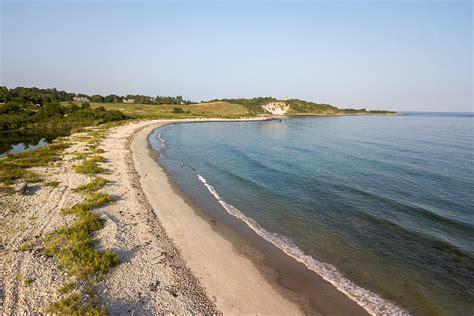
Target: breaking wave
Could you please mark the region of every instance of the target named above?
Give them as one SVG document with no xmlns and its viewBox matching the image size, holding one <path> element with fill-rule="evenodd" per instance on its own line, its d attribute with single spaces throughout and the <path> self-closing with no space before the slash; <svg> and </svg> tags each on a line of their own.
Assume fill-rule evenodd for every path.
<svg viewBox="0 0 474 316">
<path fill-rule="evenodd" d="M 372 315 L 409 315 L 409 313 L 401 308 L 366 289 L 360 287 L 345 277 L 332 265 L 320 262 L 312 257 L 307 255 L 300 249 L 288 238 L 268 231 L 259 225 L 256 221 L 240 212 L 237 208 L 221 199 L 214 187 L 208 183 L 204 177 L 197 173 L 198 178 L 228 213 L 242 221 L 260 236 L 277 247 L 296 260 L 302 263 L 309 269 L 315 272 L 325 280 L 329 282 Z"/>
</svg>

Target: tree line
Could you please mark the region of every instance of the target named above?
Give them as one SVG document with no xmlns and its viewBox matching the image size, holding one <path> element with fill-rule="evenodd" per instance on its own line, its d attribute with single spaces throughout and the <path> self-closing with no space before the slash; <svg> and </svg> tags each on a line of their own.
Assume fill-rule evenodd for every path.
<svg viewBox="0 0 474 316">
<path fill-rule="evenodd" d="M 38 104 L 42 105 L 56 101 L 60 102 L 73 101 L 78 98 L 86 99 L 91 102 L 100 103 L 116 103 L 129 102 L 133 99 L 133 103 L 146 104 L 191 104 L 191 100 L 186 100 L 181 96 L 156 96 L 154 97 L 142 95 L 131 95 L 121 96 L 113 94 L 105 96 L 97 95 L 90 95 L 79 93 L 71 93 L 64 91 L 58 90 L 54 88 L 50 89 L 42 89 L 34 87 L 28 88 L 20 87 L 9 89 L 4 86 L 0 86 L 0 103 L 5 103 L 11 101 L 19 103 L 23 103 Z"/>
</svg>

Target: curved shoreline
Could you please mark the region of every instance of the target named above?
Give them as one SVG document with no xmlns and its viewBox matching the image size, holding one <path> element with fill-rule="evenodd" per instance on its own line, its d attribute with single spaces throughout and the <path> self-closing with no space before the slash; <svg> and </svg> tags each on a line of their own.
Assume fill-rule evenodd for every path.
<svg viewBox="0 0 474 316">
<path fill-rule="evenodd" d="M 363 308 L 313 271 L 309 270 L 303 263 L 297 261 L 268 241 L 260 237 L 251 236 L 254 232 L 242 222 L 228 225 L 218 217 L 211 217 L 188 199 L 174 183 L 154 157 L 154 150 L 149 147 L 148 137 L 154 129 L 176 122 L 168 121 L 157 124 L 151 122 L 145 127 L 135 132 L 131 142 L 134 163 L 144 192 L 169 236 L 180 250 L 186 262 L 202 283 L 209 295 L 215 297 L 217 308 L 227 314 L 299 314 L 303 312 L 307 314 L 368 314 Z M 242 239 L 242 233 L 247 237 Z M 233 217 L 234 222 L 239 221 Z"/>
<path fill-rule="evenodd" d="M 147 144 L 148 134 L 159 125 L 151 123 L 135 133 L 131 142 L 132 156 L 140 181 L 143 190 L 166 232 L 180 250 L 182 256 L 195 275 L 199 278 L 209 296 L 215 298 L 217 308 L 225 314 L 280 314 L 295 315 L 302 314 L 298 306 L 283 297 L 269 284 L 265 280 L 249 260 L 236 254 L 233 250 L 233 245 L 227 240 L 213 231 L 210 224 L 195 214 L 195 210 L 189 206 L 183 198 L 175 193 L 163 169 L 151 156 Z"/>
</svg>

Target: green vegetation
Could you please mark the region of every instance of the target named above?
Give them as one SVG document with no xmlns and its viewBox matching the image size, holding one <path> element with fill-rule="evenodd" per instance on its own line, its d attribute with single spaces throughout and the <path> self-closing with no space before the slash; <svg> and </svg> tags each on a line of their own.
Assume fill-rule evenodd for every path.
<svg viewBox="0 0 474 316">
<path fill-rule="evenodd" d="M 73 166 L 73 170 L 78 173 L 87 174 L 101 174 L 106 173 L 106 170 L 98 165 L 97 163 L 99 162 L 103 162 L 106 160 L 101 156 L 92 156 L 92 157 L 88 159 L 84 159 L 81 164 Z"/>
<path fill-rule="evenodd" d="M 191 114 L 191 112 L 189 111 L 185 111 L 180 107 L 175 107 L 174 109 L 173 107 L 172 113 L 178 114 L 182 113 L 187 114 Z"/>
<path fill-rule="evenodd" d="M 0 87 L 0 131 L 7 131 L 11 130 L 40 128 L 45 129 L 70 128 L 102 124 L 107 122 L 128 119 L 125 115 L 118 111 L 108 111 L 101 107 L 92 109 L 88 103 L 82 103 L 81 107 L 75 103 L 71 102 L 74 95 L 66 92 L 53 89 L 23 88 L 8 89 L 5 87 Z M 70 101 L 66 104 L 61 104 L 62 101 Z"/>
<path fill-rule="evenodd" d="M 28 251 L 33 249 L 34 243 L 31 241 L 27 241 L 23 242 L 20 246 L 20 250 L 23 251 Z"/>
<path fill-rule="evenodd" d="M 77 283 L 75 282 L 70 282 L 64 285 L 60 288 L 59 288 L 58 292 L 61 294 L 66 294 L 70 292 L 77 287 Z"/>
<path fill-rule="evenodd" d="M 95 148 L 97 149 L 93 149 L 93 153 L 105 153 L 105 150 L 104 150 L 100 148 Z"/>
<path fill-rule="evenodd" d="M 227 103 L 240 105 L 246 108 L 250 114 L 265 114 L 266 112 L 262 107 L 262 106 L 271 102 L 275 102 L 279 101 L 275 98 L 271 97 L 256 97 L 258 98 L 247 99 L 243 98 L 231 99 L 216 99 L 208 101 L 210 102 L 225 102 Z"/>
<path fill-rule="evenodd" d="M 158 105 L 148 104 L 136 104 L 114 103 L 91 103 L 91 107 L 94 108 L 102 106 L 107 110 L 117 110 L 132 118 L 141 119 L 178 119 L 206 117 L 237 118 L 251 115 L 245 107 L 241 105 L 224 102 L 215 102 L 211 103 L 203 103 L 184 105 L 180 105 L 182 112 L 179 110 L 174 110 L 177 105 L 169 104 Z"/>
<path fill-rule="evenodd" d="M 88 298 L 84 298 L 79 293 L 74 293 L 57 302 L 50 305 L 46 312 L 61 314 L 72 314 L 77 315 L 84 314 L 103 315 L 107 314 L 105 307 L 98 307 L 93 289 L 95 282 L 102 279 L 113 267 L 119 263 L 119 259 L 116 254 L 108 250 L 102 252 L 94 249 L 94 233 L 104 227 L 104 220 L 98 217 L 92 210 L 113 202 L 111 195 L 95 191 L 101 188 L 108 182 L 104 179 L 95 178 L 89 183 L 76 189 L 87 194 L 84 202 L 75 205 L 70 208 L 61 210 L 64 215 L 70 214 L 74 216 L 75 220 L 71 225 L 63 227 L 53 232 L 45 238 L 43 252 L 47 255 L 57 257 L 61 267 L 67 271 L 70 275 L 75 277 L 76 281 L 68 283 L 59 289 L 59 294 L 66 294 L 78 286 L 76 282 L 81 281 L 90 289 Z"/>
<path fill-rule="evenodd" d="M 271 97 L 216 99 L 206 102 L 194 103 L 179 96 L 175 97 L 132 95 L 123 96 L 113 95 L 105 96 L 68 93 L 54 89 L 22 88 L 8 89 L 0 86 L 0 131 L 13 129 L 41 127 L 45 128 L 60 127 L 78 127 L 96 125 L 114 121 L 120 121 L 129 118 L 166 118 L 173 119 L 203 117 L 212 117 L 233 118 L 269 114 L 261 107 L 272 102 L 283 102 L 290 106 L 289 115 L 326 115 L 357 114 L 390 114 L 395 112 L 381 111 L 368 111 L 364 109 L 340 109 L 332 105 L 305 101 L 297 99 L 281 100 Z"/>
<path fill-rule="evenodd" d="M 57 187 L 59 184 L 59 182 L 55 181 L 47 181 L 49 182 L 44 182 L 43 185 L 46 186 L 53 187 Z"/>
<path fill-rule="evenodd" d="M 91 206 L 99 204 L 99 200 L 76 205 L 64 212 L 74 215 L 76 218 L 72 225 L 63 227 L 53 233 L 46 238 L 45 243 L 44 253 L 50 256 L 54 256 L 58 257 L 61 267 L 68 271 L 70 275 L 75 276 L 78 280 L 101 279 L 110 271 L 112 267 L 119 263 L 117 255 L 110 251 L 98 252 L 93 246 L 93 233 L 103 228 L 104 221 L 91 211 Z M 110 200 L 101 199 L 100 204 Z"/>
<path fill-rule="evenodd" d="M 224 102 L 241 105 L 248 109 L 249 113 L 253 115 L 268 113 L 261 107 L 269 103 L 276 102 L 280 102 L 284 103 L 290 107 L 288 114 L 291 115 L 338 115 L 343 114 L 347 115 L 352 114 L 390 114 L 396 112 L 384 111 L 368 111 L 365 109 L 340 109 L 332 105 L 321 103 L 310 102 L 297 99 L 281 100 L 271 97 L 256 97 L 258 98 L 246 99 L 242 98 L 238 99 L 215 99 L 208 102 Z"/>
<path fill-rule="evenodd" d="M 76 192 L 82 192 L 87 193 L 98 190 L 104 187 L 108 182 L 107 180 L 99 177 L 94 177 L 91 182 L 85 185 L 83 185 L 75 189 Z"/>
<path fill-rule="evenodd" d="M 45 166 L 52 162 L 60 160 L 63 152 L 69 145 L 68 143 L 58 142 L 40 148 L 33 151 L 23 152 L 10 155 L 1 159 L 0 160 L 0 182 L 6 184 L 11 184 L 18 179 L 22 179 L 28 182 L 32 183 L 41 181 L 40 176 L 28 170 L 28 168 L 34 167 Z"/>
<path fill-rule="evenodd" d="M 19 273 L 16 274 L 16 278 L 19 282 L 23 283 L 24 286 L 28 286 L 32 284 L 35 280 L 35 279 L 30 277 L 26 277 Z"/>
<path fill-rule="evenodd" d="M 297 113 L 304 113 L 329 114 L 333 114 L 344 113 L 344 110 L 341 110 L 331 105 L 327 104 L 322 104 L 295 99 L 291 99 L 284 102 L 290 106 L 290 113 L 296 114 Z"/>
<path fill-rule="evenodd" d="M 120 103 L 143 104 L 152 104 L 156 105 L 165 104 L 188 104 L 193 103 L 189 100 L 185 100 L 180 96 L 173 97 L 167 96 L 158 96 L 154 97 L 141 95 L 127 95 L 122 97 L 117 95 L 109 95 L 104 97 L 100 95 L 94 95 L 90 96 L 82 95 L 84 97 L 88 99 L 92 102 L 99 103 Z"/>
<path fill-rule="evenodd" d="M 30 277 L 28 277 L 24 279 L 24 284 L 25 286 L 29 286 L 31 284 L 36 280 Z"/>
<path fill-rule="evenodd" d="M 76 315 L 108 315 L 105 306 L 99 306 L 94 290 L 94 285 L 106 275 L 119 261 L 118 256 L 110 250 L 100 251 L 94 248 L 94 237 L 96 232 L 104 227 L 104 221 L 93 210 L 113 202 L 113 198 L 108 194 L 99 191 L 109 182 L 105 179 L 95 176 L 90 182 L 75 189 L 74 191 L 83 193 L 85 197 L 83 201 L 71 207 L 62 210 L 63 215 L 73 215 L 74 221 L 70 224 L 62 227 L 46 236 L 43 240 L 43 252 L 47 255 L 57 257 L 60 265 L 74 280 L 61 287 L 58 291 L 63 298 L 49 306 L 45 312 L 57 314 Z M 72 167 L 76 172 L 90 174 L 102 173 L 106 171 L 97 164 L 105 162 L 104 156 L 91 154 L 83 154 L 81 163 Z M 97 128 L 88 132 L 88 136 L 83 137 L 83 141 L 87 141 L 89 146 L 94 148 L 99 145 L 101 140 L 106 134 L 105 128 Z M 86 289 L 87 295 L 81 295 L 80 288 Z"/>
<path fill-rule="evenodd" d="M 104 306 L 98 307 L 95 299 L 90 303 L 85 300 L 80 294 L 74 293 L 62 300 L 53 303 L 47 308 L 45 312 L 57 315 L 95 315 L 104 316 L 108 314 Z"/>
<path fill-rule="evenodd" d="M 86 199 L 84 205 L 88 206 L 90 208 L 94 208 L 103 206 L 112 202 L 113 198 L 109 195 L 105 193 L 95 192 L 91 192 L 86 195 Z"/>
</svg>

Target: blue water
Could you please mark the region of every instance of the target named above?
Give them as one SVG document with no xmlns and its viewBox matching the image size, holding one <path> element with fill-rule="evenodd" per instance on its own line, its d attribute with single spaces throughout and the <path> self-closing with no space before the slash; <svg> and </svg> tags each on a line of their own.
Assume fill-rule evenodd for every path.
<svg viewBox="0 0 474 316">
<path fill-rule="evenodd" d="M 247 222 L 250 227 L 325 278 L 368 310 L 374 312 L 403 310 L 418 314 L 473 315 L 474 308 L 474 118 L 472 114 L 407 113 L 399 116 L 362 116 L 293 118 L 271 122 L 178 124 L 157 130 L 150 138 L 153 146 L 161 149 L 160 161 L 165 168 L 181 166 L 183 172 L 194 174 L 195 184 L 178 183 L 186 193 L 186 185 L 204 185 L 222 202 L 223 210 Z"/>
</svg>

